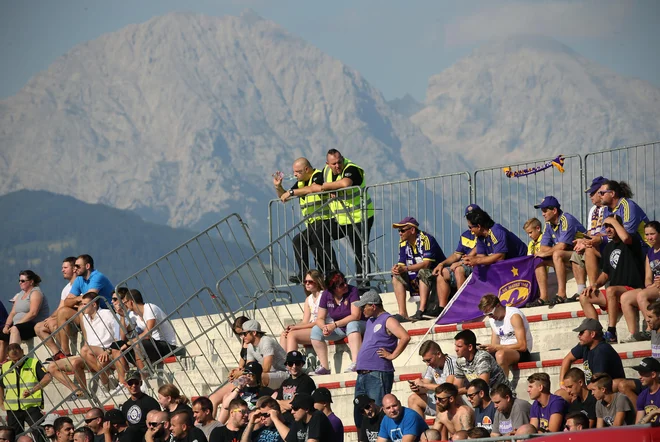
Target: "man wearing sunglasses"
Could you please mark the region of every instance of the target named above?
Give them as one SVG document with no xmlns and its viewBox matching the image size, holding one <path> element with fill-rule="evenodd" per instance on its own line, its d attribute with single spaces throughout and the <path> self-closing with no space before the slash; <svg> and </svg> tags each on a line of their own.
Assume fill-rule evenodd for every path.
<svg viewBox="0 0 660 442">
<path fill-rule="evenodd" d="M 434 317 L 440 314 L 441 308 L 437 307 L 427 311 L 427 304 L 435 279 L 431 272 L 439 262 L 443 262 L 446 258 L 435 238 L 431 235 L 419 229 L 419 222 L 414 217 L 406 217 L 398 223 L 394 223 L 392 227 L 398 230 L 400 239 L 399 248 L 399 261 L 392 268 L 392 283 L 398 306 L 399 312 L 397 318 L 401 322 L 411 319 L 416 320 L 422 320 L 424 315 Z M 407 290 L 412 297 L 418 292 L 420 300 L 419 308 L 415 314 L 409 319 L 405 299 Z"/>
<path fill-rule="evenodd" d="M 105 412 L 101 408 L 95 407 L 89 410 L 84 416 L 85 426 L 89 428 L 94 434 L 94 442 L 104 442 L 103 428 L 104 416 Z"/>
<path fill-rule="evenodd" d="M 121 407 L 125 419 L 130 426 L 135 426 L 144 433 L 146 430 L 146 417 L 148 412 L 152 410 L 160 410 L 161 408 L 157 400 L 152 397 L 145 394 L 141 389 L 143 382 L 139 371 L 132 371 L 126 375 L 127 384 L 130 397 Z"/>
<path fill-rule="evenodd" d="M 475 416 L 475 426 L 483 428 L 490 434 L 492 430 L 492 425 L 495 412 L 495 407 L 489 394 L 489 385 L 482 379 L 478 378 L 471 381 L 468 388 L 466 395 L 474 410 Z"/>
<path fill-rule="evenodd" d="M 566 422 L 563 428 L 563 431 L 568 432 L 572 432 L 585 430 L 589 429 L 589 421 L 586 415 L 578 411 L 579 412 L 572 412 L 566 416 Z"/>
<path fill-rule="evenodd" d="M 302 393 L 311 394 L 316 389 L 316 385 L 313 379 L 303 371 L 304 357 L 299 351 L 292 351 L 287 353 L 285 364 L 290 377 L 284 380 L 278 391 L 278 402 L 282 411 L 289 411 L 291 408 L 290 402 L 297 393 Z"/>
<path fill-rule="evenodd" d="M 280 436 L 271 414 L 279 415 L 281 410 L 277 401 L 272 398 L 265 398 L 260 400 L 259 408 L 251 413 L 246 427 L 241 438 L 241 442 L 283 442 Z"/>
<path fill-rule="evenodd" d="M 336 442 L 334 435 L 334 431 L 328 417 L 321 411 L 315 409 L 314 404 L 314 400 L 311 395 L 300 393 L 293 398 L 291 404 L 294 420 L 288 428 L 277 413 L 271 411 L 271 417 L 282 439 L 288 442 Z"/>
<path fill-rule="evenodd" d="M 226 408 L 228 409 L 229 414 L 225 425 L 214 429 L 209 438 L 209 442 L 231 442 L 240 441 L 249 420 L 249 413 L 248 404 L 238 396 L 230 401 Z"/>
<path fill-rule="evenodd" d="M 382 420 L 385 415 L 381 407 L 371 398 L 365 394 L 361 394 L 354 398 L 354 406 L 364 415 L 360 426 L 358 426 L 358 442 L 377 442 L 379 432 Z"/>
<path fill-rule="evenodd" d="M 444 383 L 435 388 L 436 410 L 436 418 L 432 428 L 441 432 L 442 440 L 449 440 L 450 437 L 459 431 L 466 431 L 474 427 L 474 411 L 470 406 L 463 404 L 463 400 L 459 398 L 457 387 L 453 384 L 449 383 Z"/>
<path fill-rule="evenodd" d="M 147 415 L 147 430 L 145 434 L 145 442 L 169 442 L 171 438 L 170 430 L 169 413 L 165 411 L 157 410 L 151 410 Z"/>
</svg>

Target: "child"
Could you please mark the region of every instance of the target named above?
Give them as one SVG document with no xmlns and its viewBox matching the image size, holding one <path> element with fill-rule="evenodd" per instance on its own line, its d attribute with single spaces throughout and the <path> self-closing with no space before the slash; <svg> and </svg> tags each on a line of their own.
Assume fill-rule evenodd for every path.
<svg viewBox="0 0 660 442">
<path fill-rule="evenodd" d="M 528 255 L 535 255 L 540 249 L 540 239 L 543 233 L 542 229 L 542 225 L 540 221 L 536 218 L 531 218 L 526 221 L 523 227 L 525 231 L 531 239 L 528 245 Z"/>
</svg>

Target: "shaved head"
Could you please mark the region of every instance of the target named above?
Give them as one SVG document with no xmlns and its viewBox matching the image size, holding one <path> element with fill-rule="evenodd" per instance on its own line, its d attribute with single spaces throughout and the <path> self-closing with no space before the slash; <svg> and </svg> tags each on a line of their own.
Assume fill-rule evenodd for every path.
<svg viewBox="0 0 660 442">
<path fill-rule="evenodd" d="M 310 168 L 312 167 L 308 159 L 304 157 L 300 157 L 294 161 L 293 165 L 294 169 L 296 166 L 303 168 L 307 167 Z"/>
</svg>

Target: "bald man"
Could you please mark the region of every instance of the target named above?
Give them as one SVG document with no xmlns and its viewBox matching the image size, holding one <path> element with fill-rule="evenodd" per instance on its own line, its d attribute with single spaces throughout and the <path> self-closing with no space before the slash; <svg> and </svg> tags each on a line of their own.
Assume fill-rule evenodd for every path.
<svg viewBox="0 0 660 442">
<path fill-rule="evenodd" d="M 332 245 L 332 235 L 334 219 L 329 206 L 327 194 L 317 194 L 322 191 L 323 179 L 323 171 L 314 168 L 306 158 L 302 157 L 295 160 L 293 164 L 293 174 L 298 181 L 288 191 L 282 187 L 283 173 L 278 170 L 273 176 L 273 183 L 278 196 L 283 203 L 294 197 L 299 197 L 301 216 L 305 221 L 306 228 L 294 236 L 293 245 L 298 269 L 296 274 L 289 277 L 289 282 L 299 284 L 303 282 L 305 273 L 309 270 L 309 259 L 308 248 L 311 248 L 314 255 L 317 267 L 324 275 L 332 269 L 337 268 L 337 262 Z"/>
<path fill-rule="evenodd" d="M 420 437 L 429 427 L 424 420 L 418 413 L 411 409 L 401 406 L 401 403 L 395 395 L 391 394 L 386 394 L 382 400 L 382 409 L 385 414 L 381 423 L 380 430 L 378 434 L 377 442 L 399 441 L 404 442 L 411 442 L 418 441 Z"/>
</svg>

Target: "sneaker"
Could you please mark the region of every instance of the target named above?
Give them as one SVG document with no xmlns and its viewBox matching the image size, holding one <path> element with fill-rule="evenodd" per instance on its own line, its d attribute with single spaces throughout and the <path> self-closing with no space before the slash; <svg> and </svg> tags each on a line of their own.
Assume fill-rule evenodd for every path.
<svg viewBox="0 0 660 442">
<path fill-rule="evenodd" d="M 430 310 L 428 309 L 424 311 L 424 316 L 430 317 L 432 318 L 436 318 L 441 314 L 444 309 L 443 307 L 436 307 Z"/>
<path fill-rule="evenodd" d="M 643 338 L 642 340 L 647 341 L 647 340 L 651 340 L 652 334 L 651 336 L 651 331 L 647 330 L 641 332 L 641 334 Z"/>
<path fill-rule="evenodd" d="M 414 321 L 418 321 L 423 319 L 424 314 L 421 310 L 417 310 L 417 312 L 409 318 Z"/>
<path fill-rule="evenodd" d="M 611 344 L 615 344 L 618 342 L 616 333 L 613 333 L 609 331 L 605 331 L 604 336 L 605 343 L 606 342 Z"/>
<path fill-rule="evenodd" d="M 402 315 L 397 313 L 397 314 L 391 316 L 393 317 L 400 323 L 404 323 L 412 321 L 410 320 L 412 319 L 402 316 Z"/>
<path fill-rule="evenodd" d="M 123 394 L 129 395 L 128 394 L 128 390 L 126 386 L 126 385 L 119 383 L 113 390 L 109 392 L 109 395 L 112 396 Z"/>
<path fill-rule="evenodd" d="M 48 358 L 45 359 L 43 363 L 50 363 L 64 358 L 65 357 L 63 353 L 60 351 Z"/>
<path fill-rule="evenodd" d="M 351 363 L 344 371 L 344 373 L 350 373 L 355 372 L 356 367 L 356 363 Z"/>
<path fill-rule="evenodd" d="M 331 370 L 327 369 L 321 365 L 318 366 L 314 372 L 310 373 L 309 376 L 316 376 L 327 375 L 331 374 Z"/>
<path fill-rule="evenodd" d="M 646 340 L 644 334 L 640 332 L 636 332 L 636 333 L 631 334 L 627 337 L 622 339 L 619 343 L 628 343 L 644 341 Z"/>
</svg>

